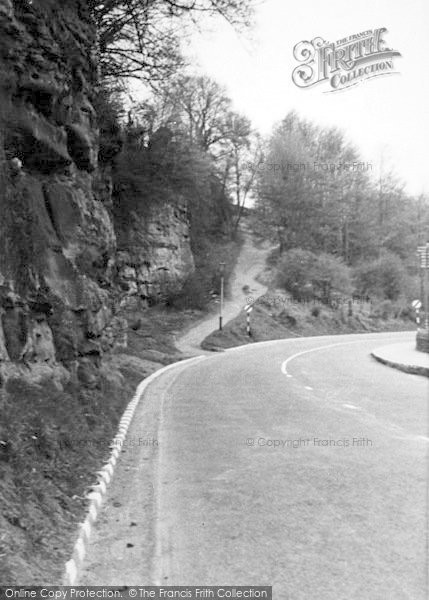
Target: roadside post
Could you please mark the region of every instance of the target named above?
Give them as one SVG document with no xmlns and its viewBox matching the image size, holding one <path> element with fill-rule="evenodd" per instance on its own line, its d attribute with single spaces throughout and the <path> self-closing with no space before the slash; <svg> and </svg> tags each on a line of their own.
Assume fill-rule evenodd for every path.
<svg viewBox="0 0 429 600">
<path fill-rule="evenodd" d="M 414 309 L 416 313 L 416 323 L 418 330 L 420 327 L 420 311 L 422 304 L 420 300 L 417 299 L 412 302 L 412 306 Z"/>
<path fill-rule="evenodd" d="M 428 281 L 429 259 L 429 241 L 426 245 L 418 247 L 418 253 L 420 260 L 420 268 L 424 270 L 424 303 L 425 323 L 424 325 L 425 329 L 429 329 L 429 298 Z"/>
<path fill-rule="evenodd" d="M 226 263 L 224 262 L 220 262 L 220 282 L 221 286 L 220 291 L 220 306 L 219 325 L 219 329 L 221 332 L 223 324 L 222 322 L 223 320 L 223 316 L 224 294 L 224 268 Z"/>
<path fill-rule="evenodd" d="M 250 338 L 251 337 L 250 318 L 250 314 L 253 309 L 253 305 L 251 304 L 247 304 L 244 308 L 244 309 L 246 312 L 246 328 L 247 334 Z"/>
</svg>

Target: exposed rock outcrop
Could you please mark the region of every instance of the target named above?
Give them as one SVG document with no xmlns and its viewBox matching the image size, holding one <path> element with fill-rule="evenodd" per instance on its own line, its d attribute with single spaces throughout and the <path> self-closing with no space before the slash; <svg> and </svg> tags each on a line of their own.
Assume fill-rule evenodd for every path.
<svg viewBox="0 0 429 600">
<path fill-rule="evenodd" d="M 121 285 L 128 297 L 136 297 L 146 301 L 175 290 L 180 287 L 183 281 L 194 269 L 194 261 L 190 246 L 189 227 L 185 205 L 179 203 L 174 206 L 168 204 L 158 209 L 153 209 L 143 223 L 135 213 L 132 214 L 126 231 L 120 234 L 118 243 L 117 264 Z"/>
<path fill-rule="evenodd" d="M 87 362 L 97 365 L 103 353 L 126 346 L 126 323 L 118 314 L 124 298 L 132 296 L 145 300 L 170 285 L 178 285 L 193 268 L 186 212 L 183 202 L 166 207 L 143 223 L 132 216 L 129 231 L 121 231 L 119 249 L 111 211 L 112 187 L 105 161 L 102 169 L 98 164 L 99 138 L 94 102 L 98 82 L 96 33 L 85 0 L 68 0 L 60 3 L 52 0 L 0 0 L 0 366 L 4 376 L 13 361 L 52 366 L 60 362 L 76 375 L 88 373 Z"/>
</svg>

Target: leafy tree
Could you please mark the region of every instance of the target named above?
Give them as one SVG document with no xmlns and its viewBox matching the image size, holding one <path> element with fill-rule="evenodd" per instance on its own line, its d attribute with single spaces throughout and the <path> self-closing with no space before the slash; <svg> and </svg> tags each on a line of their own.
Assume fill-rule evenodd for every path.
<svg viewBox="0 0 429 600">
<path fill-rule="evenodd" d="M 317 295 L 324 301 L 328 303 L 333 299 L 335 295 L 350 295 L 353 289 L 350 268 L 345 265 L 342 259 L 325 253 L 323 253 L 317 256 L 317 259 L 313 265 L 311 277 L 312 283 L 317 292 Z"/>
<path fill-rule="evenodd" d="M 300 120 L 296 114 L 292 111 L 277 128 L 268 143 L 264 158 L 257 167 L 259 177 L 257 206 L 262 208 L 261 214 L 267 218 L 268 231 L 277 236 L 281 251 L 296 247 L 312 249 L 317 247 L 311 226 L 319 221 L 317 213 L 321 212 L 322 206 L 318 199 L 312 171 L 311 148 L 315 146 L 317 141 L 317 129 L 308 122 Z"/>
<path fill-rule="evenodd" d="M 324 129 L 300 118 L 295 112 L 291 112 L 276 128 L 266 144 L 265 160 L 258 166 L 257 196 L 256 209 L 266 235 L 277 238 L 281 252 L 296 247 L 341 256 L 348 265 L 379 257 L 386 250 L 399 256 L 410 265 L 417 241 L 419 224 L 424 220 L 425 209 L 422 201 L 419 211 L 415 199 L 407 196 L 400 181 L 391 173 L 385 174 L 376 181 L 371 177 L 371 170 L 366 170 L 355 148 L 348 143 L 341 131 L 334 128 Z"/>
<path fill-rule="evenodd" d="M 254 166 L 259 163 L 262 153 L 262 146 L 260 137 L 256 132 L 252 131 L 250 123 L 248 119 L 239 115 L 232 114 L 233 123 L 229 143 L 231 149 L 227 154 L 225 173 L 225 181 L 229 181 L 229 188 L 234 198 L 235 208 L 235 219 L 233 228 L 236 233 L 242 216 L 246 201 L 253 190 L 256 182 L 256 170 Z"/>
<path fill-rule="evenodd" d="M 251 170 L 245 168 L 250 156 L 258 151 L 258 136 L 252 131 L 249 119 L 232 110 L 231 101 L 224 89 L 207 76 L 196 76 L 180 74 L 159 87 L 156 94 L 138 105 L 134 112 L 134 119 L 139 123 L 141 140 L 146 144 L 156 131 L 165 126 L 172 132 L 174 140 L 181 140 L 182 145 L 193 150 L 194 155 L 204 155 L 211 164 L 211 174 L 209 178 L 216 197 L 225 199 L 230 197 L 235 206 L 235 213 L 233 231 L 237 230 L 244 204 L 254 181 L 254 175 Z M 219 200 L 222 210 L 225 211 L 225 200 Z"/>
</svg>

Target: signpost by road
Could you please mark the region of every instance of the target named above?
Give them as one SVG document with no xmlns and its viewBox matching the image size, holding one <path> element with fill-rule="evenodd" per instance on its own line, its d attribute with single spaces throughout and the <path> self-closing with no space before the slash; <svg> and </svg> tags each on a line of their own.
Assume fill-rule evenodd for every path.
<svg viewBox="0 0 429 600">
<path fill-rule="evenodd" d="M 220 306 L 219 325 L 219 329 L 221 332 L 222 328 L 223 315 L 224 293 L 224 274 L 225 262 L 220 262 L 220 281 L 221 285 L 220 292 Z"/>
<path fill-rule="evenodd" d="M 249 337 L 251 336 L 250 321 L 250 314 L 253 309 L 253 305 L 251 304 L 247 304 L 244 308 L 244 309 L 246 312 L 246 330 Z"/>
<path fill-rule="evenodd" d="M 420 300 L 417 299 L 412 302 L 412 306 L 414 309 L 416 313 L 416 322 L 418 329 L 420 326 L 420 310 L 422 306 L 422 304 Z"/>
<path fill-rule="evenodd" d="M 424 270 L 424 301 L 425 323 L 425 329 L 429 329 L 429 296 L 428 281 L 429 259 L 429 242 L 424 245 L 418 247 L 417 251 L 420 261 L 420 268 Z"/>
</svg>

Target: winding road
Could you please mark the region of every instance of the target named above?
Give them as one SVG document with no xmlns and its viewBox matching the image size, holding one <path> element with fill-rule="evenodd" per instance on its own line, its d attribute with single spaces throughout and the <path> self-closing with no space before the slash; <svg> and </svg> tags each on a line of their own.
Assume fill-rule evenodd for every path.
<svg viewBox="0 0 429 600">
<path fill-rule="evenodd" d="M 264 269 L 266 258 L 272 247 L 266 243 L 256 246 L 253 241 L 252 234 L 247 230 L 243 228 L 242 233 L 244 240 L 231 280 L 229 294 L 224 301 L 223 320 L 224 324 L 238 315 L 247 303 L 245 298 L 250 296 L 256 298 L 266 292 L 267 288 L 255 279 Z M 186 355 L 207 354 L 212 354 L 201 349 L 200 344 L 207 336 L 219 327 L 219 313 L 209 315 L 199 323 L 193 324 L 189 330 L 179 337 L 176 341 L 177 348 Z"/>
<path fill-rule="evenodd" d="M 196 359 L 165 372 L 148 387 L 137 410 L 89 550 L 80 585 L 273 585 L 273 598 L 296 600 L 361 600 L 425 600 L 428 596 L 427 557 L 427 378 L 392 370 L 370 358 L 372 348 L 409 339 L 410 333 L 382 333 L 292 339 L 255 344 Z"/>
</svg>

